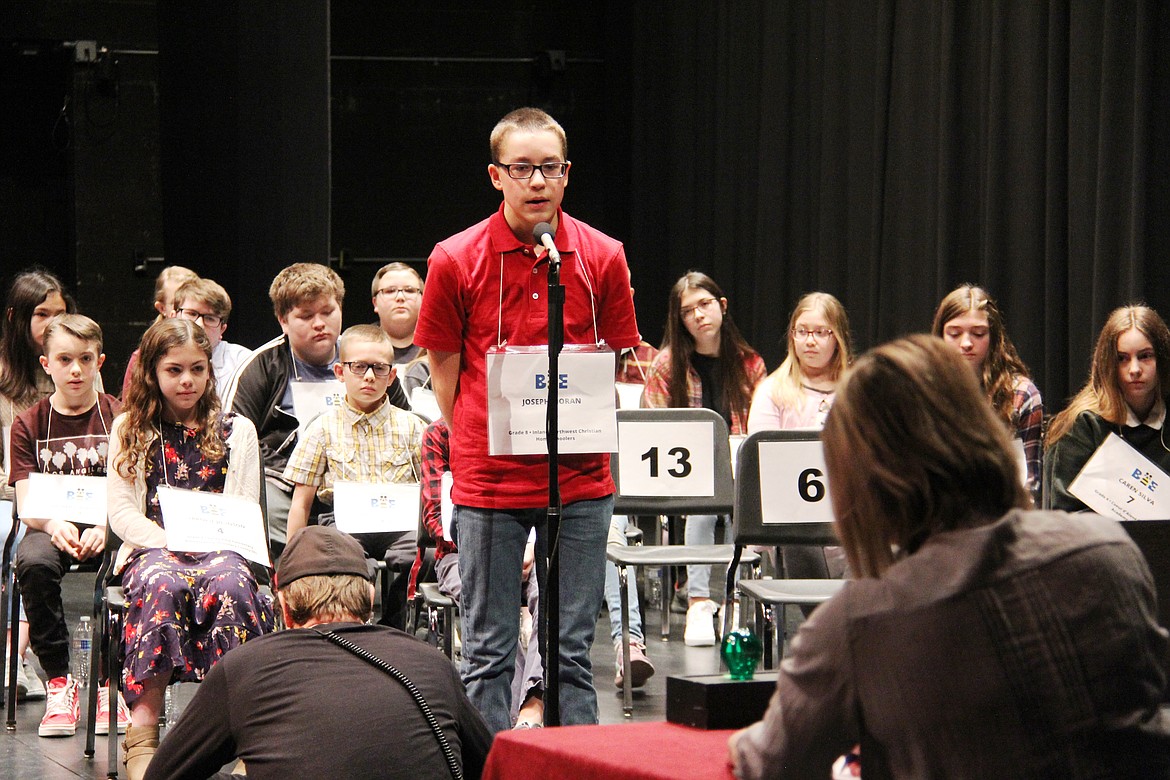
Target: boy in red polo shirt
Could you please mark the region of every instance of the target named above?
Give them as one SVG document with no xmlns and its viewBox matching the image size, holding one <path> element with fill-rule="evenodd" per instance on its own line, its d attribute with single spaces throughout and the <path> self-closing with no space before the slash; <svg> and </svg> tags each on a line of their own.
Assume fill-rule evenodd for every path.
<svg viewBox="0 0 1170 780">
<path fill-rule="evenodd" d="M 437 245 L 430 256 L 426 288 L 414 342 L 429 350 L 435 396 L 450 427 L 455 519 L 462 582 L 463 676 L 470 697 L 495 732 L 509 727 L 510 689 L 517 642 L 521 560 L 529 530 L 544 517 L 548 498 L 548 463 L 544 455 L 489 456 L 486 356 L 490 347 L 547 345 L 547 254 L 533 243 L 534 226 L 546 221 L 555 229 L 565 295 L 564 328 L 566 345 L 604 343 L 616 352 L 640 342 L 630 290 L 628 268 L 621 243 L 564 213 L 560 208 L 570 168 L 564 131 L 552 117 L 536 108 L 523 108 L 506 115 L 491 132 L 490 182 L 504 197 L 499 212 Z M 559 476 L 563 510 L 559 542 L 561 569 L 560 621 L 561 723 L 596 723 L 597 705 L 589 656 L 604 585 L 606 541 L 614 493 L 607 454 L 561 454 Z"/>
</svg>

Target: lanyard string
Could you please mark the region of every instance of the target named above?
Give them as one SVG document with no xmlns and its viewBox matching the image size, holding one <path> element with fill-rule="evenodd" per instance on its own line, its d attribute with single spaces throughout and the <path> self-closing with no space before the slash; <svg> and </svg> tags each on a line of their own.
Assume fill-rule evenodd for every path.
<svg viewBox="0 0 1170 780">
<path fill-rule="evenodd" d="M 578 250 L 573 252 L 585 280 L 589 295 L 592 323 L 594 332 L 595 344 L 601 345 L 597 324 L 596 307 L 595 297 L 591 278 L 581 256 L 582 252 Z M 506 345 L 502 336 L 502 319 L 505 253 L 501 252 L 500 257 L 499 291 L 498 314 L 497 347 L 502 347 Z"/>
</svg>

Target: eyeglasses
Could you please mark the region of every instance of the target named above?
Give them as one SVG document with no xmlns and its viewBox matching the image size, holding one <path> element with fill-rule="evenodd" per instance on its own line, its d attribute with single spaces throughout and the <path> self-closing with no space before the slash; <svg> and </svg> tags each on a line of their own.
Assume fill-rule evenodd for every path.
<svg viewBox="0 0 1170 780">
<path fill-rule="evenodd" d="M 817 342 L 823 342 L 833 335 L 833 331 L 828 328 L 823 328 L 808 329 L 802 326 L 793 329 L 792 334 L 796 340 L 805 340 L 811 335 Z"/>
<path fill-rule="evenodd" d="M 689 321 L 694 319 L 697 310 L 703 310 L 706 314 L 714 304 L 718 303 L 718 299 L 713 297 L 709 297 L 700 300 L 696 305 L 681 309 L 680 313 L 684 322 Z"/>
<path fill-rule="evenodd" d="M 396 297 L 400 294 L 406 298 L 413 298 L 422 292 L 420 288 L 410 286 L 404 287 L 391 287 L 378 290 L 377 294 L 392 298 Z"/>
<path fill-rule="evenodd" d="M 342 365 L 346 366 L 352 373 L 358 376 L 364 376 L 367 372 L 372 370 L 375 376 L 379 378 L 383 378 L 388 377 L 392 369 L 392 365 L 385 363 L 369 363 L 361 361 L 343 361 Z"/>
<path fill-rule="evenodd" d="M 549 162 L 538 165 L 527 163 L 519 163 L 505 164 L 496 162 L 496 167 L 505 169 L 511 179 L 530 179 L 538 169 L 544 178 L 549 179 L 561 178 L 565 176 L 570 162 Z"/>
<path fill-rule="evenodd" d="M 205 326 L 212 327 L 217 327 L 223 321 L 221 317 L 215 315 L 202 313 L 197 310 L 186 308 L 176 309 L 176 313 L 179 318 L 193 322 L 201 320 Z"/>
</svg>

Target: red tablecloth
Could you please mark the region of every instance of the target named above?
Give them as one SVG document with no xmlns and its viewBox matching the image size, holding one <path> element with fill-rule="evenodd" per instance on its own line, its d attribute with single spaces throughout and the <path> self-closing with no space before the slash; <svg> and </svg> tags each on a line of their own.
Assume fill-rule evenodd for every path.
<svg viewBox="0 0 1170 780">
<path fill-rule="evenodd" d="M 574 780 L 717 780 L 733 778 L 728 762 L 727 742 L 732 730 L 707 731 L 664 722 L 593 726 L 576 726 L 503 732 L 497 735 L 487 761 L 483 780 L 510 780 L 514 778 L 563 778 Z"/>
</svg>

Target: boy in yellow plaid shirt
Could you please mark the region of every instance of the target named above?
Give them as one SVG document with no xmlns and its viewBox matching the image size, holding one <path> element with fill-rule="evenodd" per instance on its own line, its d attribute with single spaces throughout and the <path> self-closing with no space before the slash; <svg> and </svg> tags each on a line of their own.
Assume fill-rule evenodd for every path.
<svg viewBox="0 0 1170 780">
<path fill-rule="evenodd" d="M 295 485 L 288 517 L 288 540 L 309 523 L 314 495 L 331 505 L 335 481 L 366 483 L 418 483 L 421 472 L 420 447 L 425 424 L 421 419 L 388 403 L 387 390 L 394 377 L 392 343 L 383 330 L 375 325 L 359 325 L 348 328 L 340 338 L 340 361 L 333 370 L 345 387 L 345 401 L 311 422 L 297 444 L 282 476 Z M 416 546 L 416 532 L 412 531 L 365 533 L 354 535 L 370 558 L 381 560 L 388 550 L 401 550 L 406 558 L 413 559 Z M 390 603 L 383 604 L 381 623 L 403 628 L 406 576 L 397 576 L 391 585 Z M 317 522 L 327 524 L 332 519 L 323 512 Z"/>
</svg>

